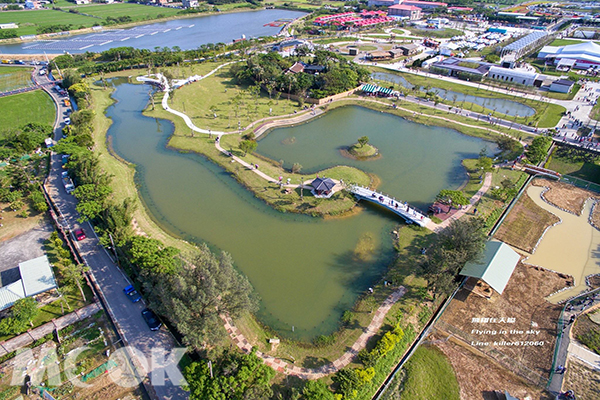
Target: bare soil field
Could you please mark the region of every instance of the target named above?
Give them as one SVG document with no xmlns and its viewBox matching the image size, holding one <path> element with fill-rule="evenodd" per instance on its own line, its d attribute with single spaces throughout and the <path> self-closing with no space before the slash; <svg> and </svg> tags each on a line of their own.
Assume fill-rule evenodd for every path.
<svg viewBox="0 0 600 400">
<path fill-rule="evenodd" d="M 557 321 L 562 307 L 547 302 L 544 298 L 550 294 L 572 283 L 572 279 L 540 268 L 528 266 L 519 263 L 502 295 L 494 293 L 490 299 L 483 298 L 463 288 L 448 307 L 441 319 L 440 328 L 449 331 L 483 352 L 502 362 L 513 371 L 527 376 L 531 379 L 542 383 L 548 379 L 551 368 L 557 330 Z"/>
<path fill-rule="evenodd" d="M 521 399 L 530 396 L 534 400 L 549 400 L 554 399 L 541 388 L 533 386 L 490 360 L 486 357 L 479 355 L 468 349 L 466 345 L 460 345 L 451 340 L 445 342 L 437 343 L 436 346 L 448 357 L 457 376 L 460 388 L 460 399 L 477 400 L 494 400 L 498 398 L 492 393 L 496 390 L 507 391 L 512 395 Z"/>
<path fill-rule="evenodd" d="M 578 400 L 596 400 L 600 398 L 600 374 L 598 370 L 595 370 L 571 356 L 568 361 L 568 366 L 563 385 L 563 389 L 568 390 L 573 390 L 576 395 Z"/>
<path fill-rule="evenodd" d="M 544 197 L 547 201 L 560 208 L 580 216 L 584 205 L 587 199 L 592 198 L 598 199 L 600 196 L 590 191 L 573 186 L 565 183 L 543 179 L 536 179 L 532 181 L 532 185 L 537 186 L 541 186 L 550 188 L 550 190 L 544 193 Z"/>
<path fill-rule="evenodd" d="M 543 209 L 534 203 L 527 193 L 523 194 L 505 219 L 495 235 L 495 238 L 524 251 L 528 253 L 532 252 L 539 239 L 547 228 L 558 222 L 559 218 L 553 214 Z"/>
</svg>

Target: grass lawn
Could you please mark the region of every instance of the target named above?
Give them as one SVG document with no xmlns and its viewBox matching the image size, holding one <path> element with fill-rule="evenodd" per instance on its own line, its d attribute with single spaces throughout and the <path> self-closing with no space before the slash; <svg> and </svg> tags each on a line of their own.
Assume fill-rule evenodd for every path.
<svg viewBox="0 0 600 400">
<path fill-rule="evenodd" d="M 16 30 L 18 35 L 25 35 L 36 34 L 36 28 L 41 26 L 54 25 L 60 24 L 61 25 L 67 24 L 72 25 L 71 29 L 77 29 L 83 27 L 89 27 L 102 24 L 102 20 L 96 18 L 55 10 L 50 9 L 48 10 L 40 10 L 6 11 L 0 12 L 0 24 L 7 23 L 17 23 L 20 27 Z"/>
<path fill-rule="evenodd" d="M 31 77 L 32 69 L 28 67 L 0 67 L 0 92 L 6 92 L 17 89 L 32 86 L 33 84 Z"/>
<path fill-rule="evenodd" d="M 583 161 L 575 162 L 566 158 L 560 157 L 556 155 L 556 151 L 554 151 L 549 163 L 546 167 L 562 174 L 571 176 L 582 179 L 599 184 L 600 184 L 600 165 L 598 161 L 594 162 L 585 162 Z"/>
<path fill-rule="evenodd" d="M 578 84 L 574 84 L 572 90 L 568 93 L 549 92 L 539 92 L 544 96 L 550 98 L 561 100 L 572 100 L 576 95 L 579 91 L 581 87 L 582 86 Z"/>
<path fill-rule="evenodd" d="M 328 44 L 340 42 L 353 42 L 359 40 L 357 39 L 359 38 L 347 36 L 349 37 L 330 38 L 326 39 L 314 40 L 313 42 L 317 44 Z"/>
<path fill-rule="evenodd" d="M 54 122 L 56 110 L 55 106 L 50 96 L 42 90 L 37 90 L 29 92 L 23 93 L 0 98 L 0 110 L 3 110 L 0 114 L 0 131 L 3 131 L 19 127 L 25 124 L 32 122 L 42 123 L 52 125 Z"/>
<path fill-rule="evenodd" d="M 440 350 L 435 347 L 429 346 L 419 346 L 405 366 L 405 378 L 403 390 L 400 393 L 402 399 L 411 400 L 458 400 L 460 399 L 458 382 L 454 371 L 448 359 Z"/>
<path fill-rule="evenodd" d="M 553 46 L 563 46 L 577 44 L 579 44 L 585 42 L 581 40 L 565 39 L 556 39 L 551 43 L 548 45 Z"/>
<path fill-rule="evenodd" d="M 465 33 L 460 30 L 447 28 L 439 30 L 429 29 L 425 29 L 405 28 L 410 31 L 413 35 L 418 36 L 437 38 L 450 38 L 454 36 L 461 36 Z"/>
</svg>

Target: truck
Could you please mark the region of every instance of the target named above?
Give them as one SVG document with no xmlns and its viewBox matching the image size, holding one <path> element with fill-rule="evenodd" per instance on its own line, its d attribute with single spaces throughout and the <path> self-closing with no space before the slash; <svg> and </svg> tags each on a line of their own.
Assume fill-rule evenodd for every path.
<svg viewBox="0 0 600 400">
<path fill-rule="evenodd" d="M 67 193 L 70 194 L 74 191 L 75 187 L 70 177 L 67 176 L 62 178 L 63 184 Z"/>
</svg>

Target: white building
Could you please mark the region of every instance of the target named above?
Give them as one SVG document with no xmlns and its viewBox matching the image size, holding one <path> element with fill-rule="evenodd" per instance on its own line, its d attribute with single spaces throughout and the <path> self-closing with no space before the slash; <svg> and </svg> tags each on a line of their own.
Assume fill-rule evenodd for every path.
<svg viewBox="0 0 600 400">
<path fill-rule="evenodd" d="M 585 43 L 563 46 L 544 46 L 538 55 L 538 58 L 543 59 L 548 63 L 552 63 L 554 65 L 558 65 L 563 59 L 574 60 L 573 68 L 582 69 L 586 69 L 598 67 L 600 66 L 600 45 L 593 42 L 585 42 Z"/>
<path fill-rule="evenodd" d="M 529 86 L 539 86 L 546 77 L 537 73 L 518 69 L 511 69 L 492 66 L 489 70 L 487 77 L 493 79 L 520 85 Z M 536 82 L 540 82 L 537 85 Z"/>
<path fill-rule="evenodd" d="M 198 0 L 183 0 L 182 2 L 182 6 L 185 8 L 194 8 L 198 7 L 199 3 Z"/>
<path fill-rule="evenodd" d="M 553 92 L 568 93 L 570 92 L 574 84 L 574 82 L 570 80 L 564 79 L 559 79 L 552 82 L 549 88 L 549 90 Z"/>
</svg>

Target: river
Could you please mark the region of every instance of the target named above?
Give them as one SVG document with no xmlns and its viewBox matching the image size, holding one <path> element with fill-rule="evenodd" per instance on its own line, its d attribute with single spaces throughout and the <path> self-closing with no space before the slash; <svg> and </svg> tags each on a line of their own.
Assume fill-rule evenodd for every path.
<svg viewBox="0 0 600 400">
<path fill-rule="evenodd" d="M 238 269 L 248 277 L 262 299 L 258 318 L 281 336 L 307 340 L 321 334 L 329 334 L 338 327 L 341 314 L 351 308 L 357 297 L 380 277 L 394 257 L 391 232 L 400 221 L 397 216 L 373 206 L 365 206 L 360 213 L 347 218 L 323 220 L 304 215 L 286 214 L 275 211 L 255 197 L 218 166 L 198 155 L 181 153 L 165 147 L 174 127 L 169 121 L 145 117 L 141 113 L 148 101 L 147 86 L 120 83 L 113 96 L 117 102 L 106 111 L 113 123 L 108 132 L 117 155 L 137 165 L 136 177 L 141 196 L 154 219 L 166 230 L 189 241 L 206 241 L 214 250 L 221 249 L 231 253 Z M 259 143 L 259 151 L 275 158 L 301 162 L 309 171 L 339 163 L 358 165 L 381 176 L 383 189 L 417 205 L 426 205 L 441 188 L 457 186 L 465 175 L 459 163 L 463 157 L 475 157 L 486 143 L 480 139 L 468 137 L 450 129 L 422 126 L 397 117 L 356 107 L 348 107 L 331 112 L 317 120 L 298 127 L 275 130 Z M 366 133 L 384 154 L 380 160 L 361 163 L 336 156 L 338 146 L 350 144 Z M 362 259 L 353 251 L 366 237 L 371 244 L 373 252 Z M 293 146 L 278 144 L 291 135 L 297 139 Z"/>
<path fill-rule="evenodd" d="M 142 25 L 126 29 L 113 29 L 98 33 L 70 36 L 63 38 L 54 38 L 42 41 L 26 42 L 16 44 L 0 45 L 0 52 L 8 54 L 30 54 L 55 53 L 82 53 L 88 51 L 99 52 L 118 47 L 130 47 L 150 49 L 179 46 L 182 50 L 196 49 L 202 44 L 223 42 L 228 43 L 241 38 L 244 34 L 247 38 L 276 35 L 282 28 L 264 25 L 279 19 L 295 19 L 307 14 L 303 12 L 275 9 L 201 16 L 192 18 L 176 19 L 164 22 Z"/>
</svg>

